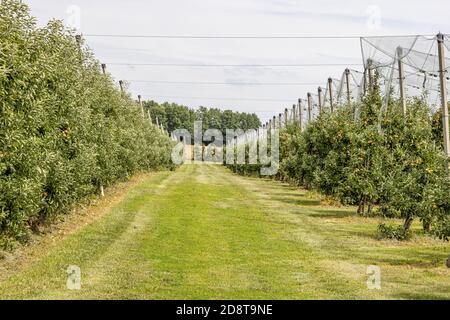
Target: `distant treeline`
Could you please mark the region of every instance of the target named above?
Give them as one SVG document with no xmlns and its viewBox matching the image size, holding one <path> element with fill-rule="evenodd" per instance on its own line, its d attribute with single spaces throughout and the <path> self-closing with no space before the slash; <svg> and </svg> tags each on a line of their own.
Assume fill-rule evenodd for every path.
<svg viewBox="0 0 450 320">
<path fill-rule="evenodd" d="M 159 104 L 153 101 L 148 101 L 143 104 L 148 111 L 149 109 L 153 122 L 158 118 L 159 123 L 163 125 L 165 129 L 171 132 L 177 129 L 186 129 L 193 135 L 194 121 L 202 121 L 203 130 L 212 129 L 218 129 L 222 131 L 224 138 L 226 135 L 226 129 L 241 129 L 243 130 L 256 129 L 261 126 L 261 122 L 257 115 L 253 113 L 249 113 L 237 112 L 229 110 L 224 111 L 216 108 L 211 108 L 199 107 L 196 111 L 185 106 L 172 103 L 167 103 Z"/>
</svg>

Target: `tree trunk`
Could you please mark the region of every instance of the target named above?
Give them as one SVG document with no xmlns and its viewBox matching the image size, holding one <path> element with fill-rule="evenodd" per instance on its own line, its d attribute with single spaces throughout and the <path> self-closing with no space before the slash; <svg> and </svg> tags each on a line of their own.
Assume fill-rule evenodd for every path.
<svg viewBox="0 0 450 320">
<path fill-rule="evenodd" d="M 408 232 L 412 224 L 414 218 L 413 217 L 409 215 L 405 220 L 403 228 L 404 232 L 404 233 Z"/>
<path fill-rule="evenodd" d="M 364 215 L 365 207 L 365 203 L 364 198 L 361 198 L 357 211 L 358 214 L 360 215 Z"/>
<path fill-rule="evenodd" d="M 368 206 L 368 210 L 367 215 L 370 216 L 372 214 L 373 204 L 372 202 L 369 202 Z"/>
</svg>

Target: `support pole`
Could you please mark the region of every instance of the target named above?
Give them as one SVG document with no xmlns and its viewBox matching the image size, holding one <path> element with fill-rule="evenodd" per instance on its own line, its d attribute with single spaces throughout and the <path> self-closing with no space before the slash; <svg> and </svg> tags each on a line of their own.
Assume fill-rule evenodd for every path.
<svg viewBox="0 0 450 320">
<path fill-rule="evenodd" d="M 400 95 L 402 111 L 403 114 L 406 118 L 406 112 L 407 112 L 405 91 L 404 82 L 405 78 L 404 74 L 403 57 L 403 51 L 400 45 L 397 49 L 398 68 L 399 72 L 399 79 Z"/>
<path fill-rule="evenodd" d="M 102 63 L 104 64 L 101 64 L 102 71 L 103 75 L 106 75 L 106 64 Z"/>
<path fill-rule="evenodd" d="M 333 82 L 332 78 L 328 78 L 328 88 L 330 104 L 330 109 L 332 113 L 334 110 L 333 99 L 333 95 L 332 86 Z"/>
<path fill-rule="evenodd" d="M 138 101 L 141 108 L 142 117 L 144 118 L 145 116 L 143 104 L 141 95 L 138 95 Z"/>
<path fill-rule="evenodd" d="M 297 123 L 297 113 L 296 108 L 297 108 L 295 104 L 294 104 L 292 108 L 292 121 L 293 125 L 296 125 Z"/>
<path fill-rule="evenodd" d="M 373 63 L 371 59 L 368 59 L 367 61 L 368 71 L 369 85 L 368 89 L 369 93 L 372 93 L 374 85 L 373 65 Z"/>
<path fill-rule="evenodd" d="M 285 108 L 284 115 L 284 127 L 287 128 L 288 124 L 288 108 Z"/>
<path fill-rule="evenodd" d="M 311 93 L 309 93 L 307 94 L 308 102 L 308 125 L 312 120 L 312 114 L 311 116 L 312 108 L 312 97 Z"/>
<path fill-rule="evenodd" d="M 271 131 L 273 127 L 272 123 L 272 119 L 269 119 L 268 125 L 269 124 L 267 128 L 269 131 L 270 132 Z"/>
<path fill-rule="evenodd" d="M 450 156 L 450 145 L 449 122 L 449 117 L 447 96 L 446 77 L 445 52 L 444 54 L 444 35 L 440 33 L 437 36 L 438 47 L 439 65 L 440 86 L 442 114 L 443 126 L 444 150 L 447 159 L 446 166 L 446 173 L 450 176 L 449 164 Z"/>
<path fill-rule="evenodd" d="M 366 96 L 367 92 L 367 82 L 368 74 L 368 70 L 369 69 L 365 68 L 363 78 L 364 76 L 363 81 L 363 95 Z"/>
<path fill-rule="evenodd" d="M 322 88 L 320 87 L 318 87 L 318 101 L 319 113 L 323 112 L 322 111 L 323 103 Z"/>
<path fill-rule="evenodd" d="M 302 99 L 298 99 L 299 118 L 299 124 L 300 132 L 304 131 L 303 130 L 303 106 Z"/>
<path fill-rule="evenodd" d="M 75 39 L 78 47 L 79 57 L 80 63 L 84 62 L 83 61 L 82 49 L 81 48 L 82 43 L 82 39 L 81 35 L 75 35 Z"/>
<path fill-rule="evenodd" d="M 80 49 L 81 46 L 81 38 L 82 40 L 81 35 L 77 34 L 79 35 L 75 35 L 75 37 L 77 44 Z"/>
<path fill-rule="evenodd" d="M 272 125 L 273 125 L 273 129 L 276 129 L 276 116 L 273 116 L 273 120 Z"/>
<path fill-rule="evenodd" d="M 279 113 L 278 120 L 278 128 L 281 129 L 282 127 L 282 117 L 283 117 L 282 113 Z"/>
<path fill-rule="evenodd" d="M 346 87 L 347 91 L 347 100 L 348 106 L 351 106 L 351 100 L 350 83 L 350 71 L 347 67 L 347 69 L 345 69 Z"/>
<path fill-rule="evenodd" d="M 119 80 L 119 84 L 120 88 L 122 94 L 124 94 L 124 92 L 123 81 L 121 80 Z"/>
</svg>

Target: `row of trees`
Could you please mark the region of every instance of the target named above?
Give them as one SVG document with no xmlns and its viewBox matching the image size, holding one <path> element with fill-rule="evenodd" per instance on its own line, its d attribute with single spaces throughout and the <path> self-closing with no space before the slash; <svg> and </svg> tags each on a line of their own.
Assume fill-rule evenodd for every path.
<svg viewBox="0 0 450 320">
<path fill-rule="evenodd" d="M 101 73 L 99 64 L 91 52 L 75 40 L 75 35 L 65 29 L 60 21 L 51 21 L 46 27 L 38 28 L 26 5 L 17 0 L 3 0 L 0 6 L 0 98 L 0 246 L 7 246 L 17 240 L 26 240 L 31 232 L 37 229 L 42 222 L 69 211 L 73 205 L 119 180 L 123 180 L 140 171 L 171 167 L 170 153 L 173 142 L 157 128 L 142 116 L 139 106 L 128 96 L 119 91 L 110 77 Z"/>
<path fill-rule="evenodd" d="M 379 214 L 388 217 L 404 219 L 404 224 L 400 226 L 380 225 L 379 232 L 382 236 L 403 239 L 409 237 L 412 221 L 417 218 L 422 222 L 424 230 L 447 240 L 450 236 L 450 182 L 445 171 L 446 160 L 442 149 L 442 118 L 439 113 L 431 116 L 427 105 L 421 99 L 414 99 L 407 102 L 408 112 L 405 118 L 402 112 L 399 101 L 392 99 L 383 118 L 378 117 L 383 103 L 377 85 L 370 94 L 361 102 L 339 107 L 334 113 L 324 112 L 301 133 L 297 124 L 290 124 L 280 131 L 280 168 L 277 178 L 314 190 L 338 200 L 343 204 L 358 205 L 358 214 L 365 215 Z M 260 166 L 233 166 L 237 172 L 249 174 L 256 173 Z M 360 119 L 356 122 L 354 116 L 355 106 L 360 110 Z"/>
<path fill-rule="evenodd" d="M 223 111 L 216 108 L 211 108 L 199 107 L 196 111 L 185 106 L 167 103 L 159 104 L 153 101 L 144 102 L 144 107 L 149 110 L 153 121 L 157 120 L 162 124 L 164 128 L 171 132 L 177 129 L 187 129 L 193 136 L 194 121 L 202 121 L 203 130 L 212 129 L 217 129 L 222 131 L 224 138 L 226 135 L 226 129 L 241 129 L 245 130 L 252 129 L 256 129 L 261 126 L 261 122 L 256 114 L 245 113 L 228 110 Z"/>
</svg>

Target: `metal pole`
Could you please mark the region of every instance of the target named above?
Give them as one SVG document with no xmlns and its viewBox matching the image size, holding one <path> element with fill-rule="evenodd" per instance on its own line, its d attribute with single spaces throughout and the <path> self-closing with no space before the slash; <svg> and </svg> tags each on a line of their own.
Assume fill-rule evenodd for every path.
<svg viewBox="0 0 450 320">
<path fill-rule="evenodd" d="M 351 100 L 350 83 L 350 71 L 348 68 L 346 69 L 345 70 L 346 83 L 347 95 L 347 100 L 349 107 L 351 104 Z"/>
<path fill-rule="evenodd" d="M 399 47 L 401 46 L 397 47 L 397 55 L 398 63 L 399 77 L 400 95 L 402 111 L 404 116 L 406 117 L 407 108 L 406 103 L 406 98 L 405 94 L 404 81 L 405 77 L 404 76 L 403 55 L 403 51 L 401 47 Z"/>
<path fill-rule="evenodd" d="M 318 87 L 318 101 L 319 113 L 323 112 L 322 111 L 323 104 L 322 89 L 321 87 Z"/>
<path fill-rule="evenodd" d="M 437 36 L 438 47 L 439 63 L 440 86 L 441 98 L 442 113 L 443 127 L 444 147 L 444 151 L 447 159 L 446 166 L 446 173 L 450 176 L 449 164 L 450 156 L 450 145 L 449 122 L 449 117 L 447 96 L 446 77 L 446 70 L 444 48 L 444 35 L 440 33 Z"/>
<path fill-rule="evenodd" d="M 330 99 L 330 109 L 332 113 L 334 111 L 333 100 L 332 84 L 333 82 L 332 78 L 329 78 L 328 81 L 329 101 Z"/>
<path fill-rule="evenodd" d="M 308 125 L 311 122 L 312 118 L 311 114 L 312 108 L 312 97 L 311 93 L 309 93 L 307 94 L 308 102 Z"/>
</svg>

